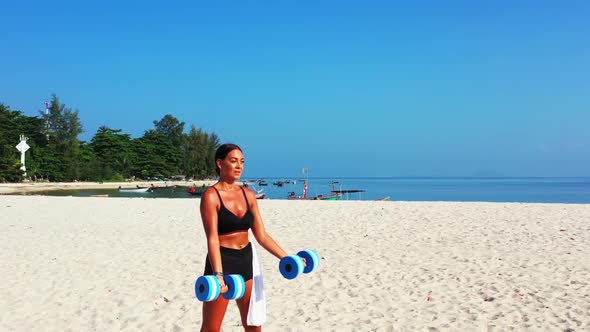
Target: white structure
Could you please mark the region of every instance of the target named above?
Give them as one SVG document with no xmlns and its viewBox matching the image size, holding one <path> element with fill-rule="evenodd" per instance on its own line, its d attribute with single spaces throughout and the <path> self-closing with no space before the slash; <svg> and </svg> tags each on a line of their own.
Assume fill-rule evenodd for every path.
<svg viewBox="0 0 590 332">
<path fill-rule="evenodd" d="M 20 142 L 16 147 L 21 153 L 21 163 L 22 165 L 20 169 L 24 171 L 24 176 L 26 177 L 25 156 L 25 152 L 31 147 L 25 142 L 29 139 L 23 135 L 20 135 Z"/>
<path fill-rule="evenodd" d="M 46 125 L 45 132 L 47 141 L 49 141 L 50 124 L 49 117 L 49 103 L 47 100 L 45 103 L 45 117 Z"/>
</svg>

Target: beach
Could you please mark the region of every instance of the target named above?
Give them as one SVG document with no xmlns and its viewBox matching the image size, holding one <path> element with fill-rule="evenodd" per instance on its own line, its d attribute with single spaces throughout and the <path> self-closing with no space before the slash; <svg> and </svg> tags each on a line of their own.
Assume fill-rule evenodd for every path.
<svg viewBox="0 0 590 332">
<path fill-rule="evenodd" d="M 0 183 L 0 194 L 14 194 L 31 193 L 55 190 L 61 190 L 63 191 L 81 189 L 107 189 L 126 188 L 130 189 L 140 187 L 163 187 L 175 185 L 184 187 L 210 185 L 214 184 L 217 181 L 211 180 L 197 180 L 195 181 L 173 181 L 169 182 L 157 181 L 138 181 L 116 182 L 39 182 L 17 183 Z"/>
<path fill-rule="evenodd" d="M 569 331 L 590 331 L 590 204 L 469 203 L 447 202 L 316 201 L 260 200 L 259 205 L 267 230 L 287 252 L 295 253 L 303 249 L 315 249 L 322 258 L 318 270 L 291 280 L 283 279 L 278 270 L 278 260 L 258 246 L 264 276 L 268 315 L 264 330 L 269 331 Z M 198 209 L 199 199 L 164 199 L 23 196 L 1 195 L 0 200 L 0 259 L 2 266 L 0 277 L 0 331 L 197 331 L 201 322 L 201 304 L 194 296 L 194 282 L 203 271 L 207 245 Z M 243 331 L 236 304 L 230 303 L 223 325 L 223 331 Z"/>
</svg>

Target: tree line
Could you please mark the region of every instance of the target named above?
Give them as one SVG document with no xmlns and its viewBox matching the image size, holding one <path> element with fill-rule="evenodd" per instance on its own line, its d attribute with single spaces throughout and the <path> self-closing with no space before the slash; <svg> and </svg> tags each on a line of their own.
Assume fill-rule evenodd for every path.
<svg viewBox="0 0 590 332">
<path fill-rule="evenodd" d="M 133 139 L 120 129 L 115 129 L 105 126 L 100 127 L 89 142 L 82 141 L 77 138 L 83 131 L 78 110 L 74 111 L 60 102 L 57 96 L 53 94 L 47 113 L 41 111 L 39 116 L 26 116 L 22 112 L 10 109 L 7 105 L 0 103 L 0 182 L 18 182 L 24 180 L 24 173 L 21 169 L 20 153 L 16 148 L 20 135 L 26 136 L 30 148 L 26 153 L 26 178 L 35 181 L 43 180 L 48 181 L 118 181 L 133 177 L 142 179 L 180 175 L 196 178 L 207 178 L 215 175 L 214 157 L 215 151 L 220 144 L 218 136 L 214 133 L 208 133 L 192 125 L 186 134 L 184 130 L 185 124 L 169 114 L 153 122 L 155 128 L 146 130 L 142 137 Z"/>
</svg>

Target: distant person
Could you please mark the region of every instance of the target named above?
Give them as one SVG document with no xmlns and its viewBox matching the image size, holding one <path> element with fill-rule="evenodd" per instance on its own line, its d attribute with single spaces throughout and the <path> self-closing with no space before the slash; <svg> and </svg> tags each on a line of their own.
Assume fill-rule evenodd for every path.
<svg viewBox="0 0 590 332">
<path fill-rule="evenodd" d="M 223 278 L 224 274 L 240 274 L 244 279 L 246 288 L 244 296 L 236 301 L 245 331 L 260 331 L 265 319 L 265 306 L 263 300 L 261 309 L 259 301 L 250 302 L 254 290 L 256 300 L 263 293 L 261 287 L 261 276 L 253 276 L 253 270 L 259 270 L 255 249 L 249 240 L 248 230 L 252 229 L 252 233 L 259 244 L 270 253 L 280 259 L 288 255 L 266 231 L 257 205 L 257 201 L 253 191 L 239 185 L 238 181 L 243 172 L 244 162 L 243 152 L 239 146 L 232 144 L 223 144 L 217 150 L 215 156 L 216 170 L 219 176 L 219 181 L 209 188 L 203 193 L 200 206 L 201 216 L 207 240 L 208 252 L 205 264 L 205 275 L 215 275 L 222 286 L 222 293 L 227 291 Z M 220 331 L 229 301 L 220 296 L 215 301 L 203 303 L 201 331 Z"/>
</svg>

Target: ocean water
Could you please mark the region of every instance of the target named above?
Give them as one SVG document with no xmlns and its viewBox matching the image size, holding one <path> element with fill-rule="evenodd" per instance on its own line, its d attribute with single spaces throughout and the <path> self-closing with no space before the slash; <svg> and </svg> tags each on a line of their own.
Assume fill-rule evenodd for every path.
<svg viewBox="0 0 590 332">
<path fill-rule="evenodd" d="M 338 181 L 335 185 L 337 190 L 361 189 L 366 192 L 344 195 L 343 199 L 377 200 L 388 196 L 393 201 L 476 201 L 499 202 L 528 202 L 551 203 L 590 203 L 590 178 L 461 178 L 370 178 L 317 178 L 309 179 L 308 192 L 313 196 L 319 194 L 329 194 L 332 186 L 332 181 Z M 297 195 L 302 195 L 302 183 L 290 184 L 280 188 L 272 186 L 269 180 L 269 185 L 265 191 L 272 197 L 286 197 L 288 191 L 295 191 Z"/>
<path fill-rule="evenodd" d="M 308 196 L 315 196 L 319 194 L 328 195 L 332 189 L 332 182 L 337 181 L 334 185 L 336 190 L 366 190 L 361 193 L 344 194 L 343 199 L 356 200 L 375 200 L 387 197 L 392 201 L 467 201 L 512 202 L 565 203 L 590 203 L 590 177 L 548 178 L 436 178 L 359 177 L 355 178 L 308 178 Z M 89 190 L 49 191 L 35 194 L 49 195 L 86 196 L 101 194 L 107 194 L 112 197 L 180 198 L 194 198 L 187 193 L 186 188 L 177 188 L 173 190 L 162 190 L 144 193 L 119 193 L 117 189 L 109 190 Z M 268 186 L 250 185 L 252 189 L 262 189 L 269 199 L 286 199 L 290 191 L 302 196 L 303 183 L 302 179 L 295 179 L 295 183 L 284 184 L 281 188 L 271 184 L 280 179 L 272 178 L 266 178 Z"/>
</svg>

